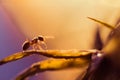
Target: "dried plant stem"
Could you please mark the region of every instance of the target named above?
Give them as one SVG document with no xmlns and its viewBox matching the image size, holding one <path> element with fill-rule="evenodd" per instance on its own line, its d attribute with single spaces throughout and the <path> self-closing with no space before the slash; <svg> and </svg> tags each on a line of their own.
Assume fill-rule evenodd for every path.
<svg viewBox="0 0 120 80">
<path fill-rule="evenodd" d="M 1 60 L 0 61 L 0 65 L 2 65 L 9 62 L 15 61 L 22 58 L 29 56 L 34 54 L 41 55 L 49 57 L 58 58 L 66 58 L 64 59 L 73 58 L 83 58 L 88 59 L 86 58 L 91 58 L 92 53 L 94 53 L 94 51 L 87 51 L 73 50 L 36 50 L 38 51 L 32 50 L 27 50 L 29 51 L 20 52 L 13 54 Z"/>
<path fill-rule="evenodd" d="M 25 80 L 29 77 L 41 72 L 54 70 L 58 70 L 72 67 L 83 67 L 89 64 L 91 62 L 90 58 L 89 60 L 77 58 L 78 59 L 50 59 L 39 62 L 34 64 L 30 67 L 25 70 L 22 74 L 18 75 L 19 76 L 15 79 L 18 80 Z"/>
<path fill-rule="evenodd" d="M 109 24 L 96 19 L 90 17 L 86 17 L 89 19 L 99 23 L 105 26 L 106 27 L 110 28 L 112 30 L 116 29 L 115 28 L 115 27 Z"/>
</svg>

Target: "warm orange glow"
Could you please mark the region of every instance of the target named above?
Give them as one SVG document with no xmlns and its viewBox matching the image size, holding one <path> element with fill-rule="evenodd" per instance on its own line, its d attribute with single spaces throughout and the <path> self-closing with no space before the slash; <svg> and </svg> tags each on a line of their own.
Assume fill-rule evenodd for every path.
<svg viewBox="0 0 120 80">
<path fill-rule="evenodd" d="M 97 28 L 95 23 L 93 22 L 92 22 L 86 18 L 88 16 L 107 22 L 113 25 L 115 24 L 115 20 L 118 18 L 120 11 L 118 11 L 118 6 L 113 6 L 118 3 L 116 2 L 118 1 L 120 3 L 118 0 L 112 5 L 111 2 L 113 0 L 104 0 L 106 1 L 100 0 L 3 0 L 2 2 L 4 7 L 6 7 L 15 17 L 17 22 L 18 22 L 23 33 L 30 37 L 32 37 L 41 34 L 50 36 L 49 35 L 55 36 L 55 39 L 52 39 L 51 42 L 51 48 L 58 49 L 75 49 L 73 48 L 82 49 L 89 49 L 91 48 L 94 41 L 94 37 L 95 29 Z M 102 33 L 101 35 L 102 37 L 106 37 L 109 30 L 110 29 L 105 28 L 103 29 L 101 29 Z M 53 80 L 57 80 L 55 79 L 50 79 Z M 112 12 L 112 16 L 111 14 Z"/>
<path fill-rule="evenodd" d="M 64 49 L 71 48 L 81 48 L 83 49 L 90 48 L 90 46 L 87 46 L 92 44 L 93 38 L 94 37 L 90 36 L 94 34 L 93 30 L 94 32 L 95 27 L 93 27 L 93 23 L 85 18 L 88 16 L 90 16 L 95 18 L 105 19 L 103 20 L 113 24 L 115 18 L 116 20 L 116 16 L 113 17 L 113 16 L 107 14 L 110 12 L 114 9 L 114 7 L 102 5 L 99 0 L 97 4 L 96 1 L 96 0 L 74 0 L 76 1 L 71 0 L 67 1 L 63 0 L 40 0 L 5 0 L 3 1 L 5 8 L 6 6 L 8 10 L 9 9 L 16 18 L 16 19 L 19 23 L 23 32 L 27 35 L 32 37 L 37 35 L 39 34 L 48 35 L 52 35 L 56 37 L 56 40 L 55 40 L 57 44 L 54 45 L 54 47 L 59 48 L 66 48 Z M 108 17 L 112 18 L 113 20 L 113 21 L 110 21 Z M 112 14 L 116 14 L 117 11 L 116 11 Z M 107 16 L 105 17 L 103 18 L 103 16 Z M 106 30 L 105 31 L 106 33 Z M 66 45 L 63 45 L 64 44 Z"/>
</svg>

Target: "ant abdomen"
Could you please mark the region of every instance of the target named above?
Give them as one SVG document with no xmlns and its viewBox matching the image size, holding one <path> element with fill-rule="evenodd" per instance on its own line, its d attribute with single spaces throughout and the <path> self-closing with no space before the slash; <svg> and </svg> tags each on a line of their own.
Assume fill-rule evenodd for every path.
<svg viewBox="0 0 120 80">
<path fill-rule="evenodd" d="M 25 41 L 22 46 L 22 48 L 24 51 L 28 49 L 30 46 L 30 42 L 29 41 Z"/>
</svg>

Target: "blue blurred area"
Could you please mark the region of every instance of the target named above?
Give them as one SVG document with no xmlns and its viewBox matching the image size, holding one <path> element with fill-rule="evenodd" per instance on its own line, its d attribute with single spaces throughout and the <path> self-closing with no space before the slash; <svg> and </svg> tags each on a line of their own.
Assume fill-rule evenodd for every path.
<svg viewBox="0 0 120 80">
<path fill-rule="evenodd" d="M 0 8 L 0 61 L 3 58 L 16 52 L 18 52 L 22 50 L 21 46 L 24 41 L 26 38 L 18 29 L 15 25 L 10 22 L 9 16 L 7 16 L 2 8 Z M 8 63 L 4 65 L 0 66 L 0 80 L 14 80 L 15 76 L 19 74 L 19 72 L 20 72 L 31 65 L 33 63 L 37 61 L 38 61 L 38 56 L 30 56 L 32 57 L 28 57 L 14 62 Z M 32 80 L 34 80 L 33 78 Z"/>
</svg>

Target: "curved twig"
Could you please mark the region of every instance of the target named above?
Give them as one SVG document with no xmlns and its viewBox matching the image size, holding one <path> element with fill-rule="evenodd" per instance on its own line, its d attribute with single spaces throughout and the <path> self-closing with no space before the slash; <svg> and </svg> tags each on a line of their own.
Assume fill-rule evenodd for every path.
<svg viewBox="0 0 120 80">
<path fill-rule="evenodd" d="M 90 58 L 89 60 L 85 59 L 81 59 L 77 58 L 78 59 L 50 59 L 39 62 L 38 62 L 34 64 L 30 67 L 25 70 L 20 74 L 18 76 L 16 79 L 17 80 L 25 80 L 29 77 L 41 72 L 48 71 L 52 71 L 57 70 L 64 69 L 72 67 L 83 67 L 89 64 L 91 62 Z"/>
<path fill-rule="evenodd" d="M 89 19 L 99 23 L 105 26 L 106 27 L 110 28 L 112 30 L 116 29 L 115 28 L 115 27 L 109 24 L 99 20 L 89 17 L 86 17 Z"/>
<path fill-rule="evenodd" d="M 72 58 L 82 58 L 86 59 L 91 58 L 92 53 L 96 53 L 96 51 L 87 51 L 73 50 L 36 50 L 38 51 L 32 50 L 27 50 L 29 51 L 19 52 L 18 52 L 7 57 L 1 60 L 0 61 L 0 65 L 2 65 L 6 63 L 18 60 L 23 58 L 34 54 L 41 55 L 48 57 L 59 58 L 63 58 L 67 59 Z"/>
</svg>

